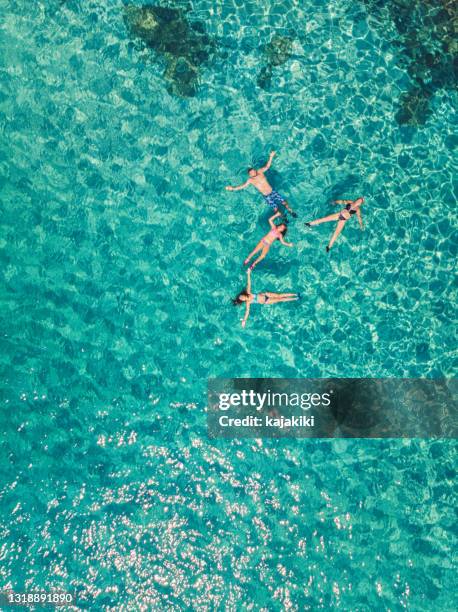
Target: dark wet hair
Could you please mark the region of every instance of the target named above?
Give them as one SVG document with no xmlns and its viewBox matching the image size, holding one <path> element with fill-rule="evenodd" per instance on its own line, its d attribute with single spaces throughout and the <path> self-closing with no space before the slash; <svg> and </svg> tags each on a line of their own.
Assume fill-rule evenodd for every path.
<svg viewBox="0 0 458 612">
<path fill-rule="evenodd" d="M 286 235 L 288 228 L 286 224 L 287 223 L 283 223 L 281 224 L 285 225 L 285 229 L 281 230 L 279 230 L 280 232 L 283 236 L 284 237 Z M 278 229 L 278 226 L 277 227 Z"/>
<path fill-rule="evenodd" d="M 248 293 L 246 289 L 243 289 L 232 301 L 232 302 L 234 306 L 240 305 L 245 302 L 244 301 L 240 299 L 242 295 L 248 297 Z"/>
</svg>

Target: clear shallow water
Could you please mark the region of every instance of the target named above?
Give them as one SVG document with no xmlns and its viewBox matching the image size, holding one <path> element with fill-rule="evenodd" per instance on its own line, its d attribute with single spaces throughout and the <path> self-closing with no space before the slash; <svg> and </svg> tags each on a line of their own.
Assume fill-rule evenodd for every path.
<svg viewBox="0 0 458 612">
<path fill-rule="evenodd" d="M 453 572 L 451 567 L 454 443 L 433 442 L 208 443 L 203 412 L 208 376 L 456 376 L 456 232 L 454 162 L 456 92 L 440 88 L 431 99 L 432 114 L 420 128 L 398 124 L 399 98 L 412 84 L 392 20 L 357 3 L 193 3 L 192 17 L 201 20 L 217 48 L 213 57 L 200 68 L 201 83 L 194 98 L 169 95 L 165 60 L 128 37 L 120 3 L 1 2 L 1 190 L 2 338 L 2 582 L 16 588 L 51 585 L 78 589 L 89 607 L 120 606 L 151 599 L 189 606 L 240 605 L 311 607 L 443 609 L 452 603 Z M 254 192 L 226 193 L 223 185 L 244 180 L 246 166 L 263 162 L 271 147 L 279 151 L 270 178 L 301 216 L 289 231 L 296 251 L 274 248 L 253 276 L 255 290 L 303 290 L 304 303 L 255 310 L 244 332 L 229 299 L 243 286 L 242 260 L 262 235 L 266 217 L 262 201 Z M 301 222 L 332 211 L 327 199 L 365 194 L 365 232 L 350 223 L 329 256 L 324 251 L 332 226 L 306 231 Z M 257 85 L 259 74 L 268 61 L 264 47 L 274 34 L 293 38 L 291 58 L 274 69 L 267 91 Z"/>
</svg>

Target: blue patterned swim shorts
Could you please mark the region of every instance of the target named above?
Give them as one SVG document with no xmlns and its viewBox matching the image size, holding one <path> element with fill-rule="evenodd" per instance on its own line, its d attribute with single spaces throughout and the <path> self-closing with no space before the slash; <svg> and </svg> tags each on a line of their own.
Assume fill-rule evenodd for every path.
<svg viewBox="0 0 458 612">
<path fill-rule="evenodd" d="M 266 201 L 267 204 L 273 209 L 277 209 L 279 205 L 285 202 L 285 198 L 278 193 L 277 191 L 273 190 L 270 194 L 266 195 L 263 196 Z"/>
</svg>

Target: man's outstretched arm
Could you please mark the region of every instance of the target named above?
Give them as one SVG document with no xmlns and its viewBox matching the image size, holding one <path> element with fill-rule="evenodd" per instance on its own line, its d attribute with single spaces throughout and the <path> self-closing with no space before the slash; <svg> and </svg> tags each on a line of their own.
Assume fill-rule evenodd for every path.
<svg viewBox="0 0 458 612">
<path fill-rule="evenodd" d="M 225 189 L 229 191 L 236 191 L 244 189 L 250 185 L 251 183 L 251 181 L 249 179 L 242 184 L 237 186 L 226 186 Z"/>
<path fill-rule="evenodd" d="M 265 166 L 259 169 L 261 170 L 258 171 L 264 172 L 268 170 L 271 166 L 273 158 L 276 154 L 275 150 L 274 152 L 273 150 L 270 154 L 269 158 Z"/>
</svg>

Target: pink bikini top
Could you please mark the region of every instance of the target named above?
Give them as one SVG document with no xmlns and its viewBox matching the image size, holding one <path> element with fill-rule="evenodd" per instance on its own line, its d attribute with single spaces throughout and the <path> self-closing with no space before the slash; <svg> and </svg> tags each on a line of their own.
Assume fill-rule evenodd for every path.
<svg viewBox="0 0 458 612">
<path fill-rule="evenodd" d="M 276 228 L 272 228 L 266 237 L 266 239 L 272 242 L 276 239 L 277 239 L 282 235 L 280 231 Z"/>
</svg>

